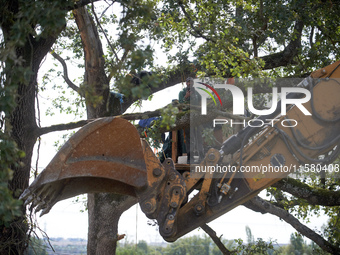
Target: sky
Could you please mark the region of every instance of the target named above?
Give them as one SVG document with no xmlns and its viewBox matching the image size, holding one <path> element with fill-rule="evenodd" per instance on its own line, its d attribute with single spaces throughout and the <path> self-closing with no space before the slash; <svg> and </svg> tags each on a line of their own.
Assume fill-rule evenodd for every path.
<svg viewBox="0 0 340 255">
<path fill-rule="evenodd" d="M 242 206 L 241 205 L 208 224 L 216 231 L 217 235 L 227 239 L 233 239 L 242 238 L 244 241 L 247 238 L 245 228 L 249 226 L 255 239 L 260 238 L 266 241 L 275 240 L 279 243 L 289 243 L 290 234 L 296 231 L 292 227 L 275 216 L 269 215 L 264 215 L 252 211 Z M 40 228 L 46 232 L 49 237 L 80 238 L 87 239 L 87 233 L 88 223 L 87 212 L 79 212 L 85 208 L 80 202 L 75 202 L 75 198 L 71 198 L 57 203 L 48 214 L 41 217 L 36 216 Z M 119 234 L 126 234 L 125 241 L 136 242 L 140 240 L 144 240 L 148 242 L 163 242 L 162 238 L 158 232 L 157 227 L 148 225 L 149 221 L 139 208 L 139 205 L 135 205 L 125 212 L 120 219 L 118 230 Z M 156 93 L 152 100 L 143 102 L 143 109 L 134 109 L 134 112 L 156 109 L 169 104 L 172 100 L 177 98 L 179 91 L 184 87 L 183 83 Z M 53 133 L 43 136 L 39 156 L 39 170 L 43 169 L 55 155 L 57 149 L 52 145 L 59 137 L 58 133 Z M 50 117 L 43 117 L 43 121 L 44 125 L 55 124 L 61 122 L 73 121 L 72 117 L 57 114 L 56 116 Z M 320 228 L 327 218 L 323 217 L 318 218 L 314 217 L 308 227 L 320 229 Z M 40 98 L 40 105 L 42 110 L 50 101 L 47 96 Z M 205 232 L 201 229 L 191 231 L 188 235 L 204 235 Z M 35 159 L 32 164 L 35 165 Z"/>
</svg>

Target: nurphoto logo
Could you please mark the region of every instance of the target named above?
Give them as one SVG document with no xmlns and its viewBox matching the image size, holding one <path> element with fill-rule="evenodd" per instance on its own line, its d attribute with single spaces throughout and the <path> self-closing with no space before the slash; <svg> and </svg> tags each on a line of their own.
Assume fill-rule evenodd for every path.
<svg viewBox="0 0 340 255">
<path fill-rule="evenodd" d="M 207 100 L 209 97 L 213 100 L 216 106 L 216 101 L 211 92 L 210 92 L 205 88 L 208 88 L 215 94 L 219 101 L 222 107 L 223 106 L 220 95 L 217 93 L 216 89 L 223 89 L 231 92 L 233 100 L 233 115 L 244 115 L 245 111 L 245 97 L 242 90 L 238 87 L 234 85 L 230 84 L 219 84 L 209 85 L 205 83 L 201 82 L 195 82 L 194 87 L 201 97 L 201 114 L 206 116 L 207 112 Z M 287 105 L 295 105 L 306 115 L 312 115 L 302 104 L 309 101 L 311 97 L 311 93 L 308 89 L 296 87 L 281 87 L 281 115 L 286 115 L 286 111 Z M 255 109 L 253 101 L 253 88 L 248 86 L 247 91 L 247 102 L 248 110 L 252 113 L 256 115 L 268 115 L 276 111 L 277 106 L 278 105 L 274 103 L 278 100 L 278 88 L 274 87 L 272 89 L 272 105 L 270 109 L 266 109 L 262 110 Z M 288 93 L 300 93 L 306 96 L 302 98 L 287 98 Z"/>
</svg>

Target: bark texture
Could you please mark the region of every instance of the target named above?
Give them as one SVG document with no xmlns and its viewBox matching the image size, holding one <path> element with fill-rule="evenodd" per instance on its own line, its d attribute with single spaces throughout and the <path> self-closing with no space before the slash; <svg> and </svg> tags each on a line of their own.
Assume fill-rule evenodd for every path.
<svg viewBox="0 0 340 255">
<path fill-rule="evenodd" d="M 89 194 L 88 197 L 89 223 L 87 254 L 91 255 L 94 254 L 98 255 L 115 254 L 118 238 L 118 224 L 121 214 L 128 209 L 137 202 L 136 198 L 129 196 L 116 194 L 102 193 L 97 194 Z"/>
<path fill-rule="evenodd" d="M 109 79 L 106 74 L 104 66 L 105 62 L 101 41 L 99 37 L 97 29 L 92 18 L 84 7 L 73 11 L 81 37 L 85 54 L 85 71 L 83 89 L 85 95 L 87 112 L 87 118 L 92 119 L 107 116 L 107 111 L 106 103 L 109 96 Z M 88 237 L 87 254 L 92 255 L 96 255 L 115 254 L 117 241 L 118 229 L 118 222 L 121 214 L 131 206 L 136 203 L 136 199 L 125 195 L 102 193 L 97 194 L 88 194 L 88 210 L 89 222 Z M 117 115 L 121 114 L 121 111 L 114 114 Z"/>
<path fill-rule="evenodd" d="M 340 206 L 340 190 L 330 190 L 321 188 L 313 187 L 294 179 L 290 178 L 285 178 L 271 186 L 276 187 L 298 198 L 305 199 L 308 203 L 312 205 L 333 206 Z"/>
<path fill-rule="evenodd" d="M 19 149 L 25 152 L 25 156 L 22 160 L 22 164 L 18 165 L 13 165 L 12 169 L 14 172 L 13 178 L 8 187 L 13 191 L 14 197 L 18 198 L 21 192 L 28 187 L 31 165 L 31 161 L 34 145 L 38 137 L 38 127 L 36 123 L 35 106 L 35 100 L 37 84 L 37 74 L 42 61 L 52 46 L 64 26 L 55 29 L 55 33 L 39 37 L 28 34 L 20 46 L 15 47 L 16 58 L 21 60 L 21 63 L 6 62 L 6 85 L 10 85 L 17 77 L 16 68 L 26 68 L 30 74 L 26 80 L 16 83 L 17 89 L 16 105 L 14 110 L 10 116 L 6 116 L 9 120 L 9 126 L 7 123 L 6 128 L 10 131 L 12 139 L 16 142 Z M 26 209 L 23 205 L 22 210 L 23 216 L 18 218 L 8 227 L 0 225 L 0 254 L 23 254 L 28 244 L 27 232 L 28 228 L 25 217 Z M 1 14 L 1 26 L 6 47 L 13 47 L 10 43 L 14 23 L 20 10 L 20 1 L 5 1 L 3 8 L 7 10 L 7 15 Z"/>
</svg>

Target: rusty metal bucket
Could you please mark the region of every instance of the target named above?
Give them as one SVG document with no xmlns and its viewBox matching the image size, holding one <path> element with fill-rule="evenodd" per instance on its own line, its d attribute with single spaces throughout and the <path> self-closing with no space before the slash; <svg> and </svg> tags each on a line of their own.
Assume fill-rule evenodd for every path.
<svg viewBox="0 0 340 255">
<path fill-rule="evenodd" d="M 139 135 L 135 127 L 125 119 L 110 117 L 96 120 L 83 127 L 69 139 L 39 176 L 34 181 L 29 188 L 25 190 L 21 197 L 27 205 L 32 202 L 32 207 L 37 207 L 36 211 L 42 210 L 42 215 L 48 213 L 52 206 L 59 201 L 82 193 L 111 192 L 136 196 L 135 190 L 143 188 L 147 183 L 147 175 L 142 145 Z"/>
</svg>

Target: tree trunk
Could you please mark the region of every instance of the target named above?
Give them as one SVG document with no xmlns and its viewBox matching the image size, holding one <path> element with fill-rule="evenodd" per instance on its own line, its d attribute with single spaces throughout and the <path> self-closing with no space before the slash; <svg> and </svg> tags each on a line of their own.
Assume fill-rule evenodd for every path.
<svg viewBox="0 0 340 255">
<path fill-rule="evenodd" d="M 122 213 L 136 203 L 136 198 L 124 195 L 103 193 L 97 194 L 89 194 L 88 197 L 89 224 L 88 237 L 87 254 L 94 254 L 98 255 L 115 254 L 118 238 L 118 222 Z"/>
<path fill-rule="evenodd" d="M 23 32 L 17 28 L 18 24 L 32 21 L 21 13 L 21 6 L 22 2 L 15 0 L 3 2 L 3 12 L 1 16 L 1 29 L 5 46 L 2 50 L 6 53 L 12 51 L 16 54 L 11 54 L 5 60 L 5 67 L 4 71 L 6 80 L 4 85 L 15 88 L 16 104 L 10 114 L 6 113 L 6 131 L 10 133 L 11 139 L 16 142 L 18 149 L 25 151 L 25 156 L 21 159 L 21 163 L 16 162 L 10 167 L 14 171 L 13 177 L 8 186 L 13 193 L 14 198 L 18 198 L 21 192 L 28 187 L 30 174 L 33 149 L 38 136 L 38 127 L 36 123 L 35 108 L 35 98 L 37 90 L 37 76 L 40 65 L 42 61 L 52 46 L 64 26 L 64 22 L 60 22 L 60 27 L 56 26 L 54 30 L 43 36 L 31 35 L 31 30 L 24 36 L 15 34 L 15 38 L 12 37 L 14 31 Z M 0 254 L 18 254 L 22 255 L 28 244 L 28 237 L 27 232 L 29 228 L 25 215 L 27 210 L 23 205 L 21 208 L 22 216 L 18 217 L 8 226 L 0 225 Z M 23 36 L 19 43 L 17 36 Z M 34 23 L 30 25 L 34 28 Z"/>
<path fill-rule="evenodd" d="M 14 72 L 18 66 L 12 66 L 10 71 L 6 70 L 7 75 L 6 80 L 17 84 L 17 91 L 16 106 L 9 118 L 9 123 L 6 127 L 10 132 L 12 138 L 16 143 L 19 149 L 25 152 L 25 157 L 21 159 L 22 164 L 17 164 L 12 166 L 13 174 L 13 179 L 9 183 L 9 187 L 15 198 L 18 198 L 22 191 L 28 187 L 31 167 L 31 163 L 34 146 L 38 136 L 38 128 L 36 123 L 35 106 L 35 99 L 37 84 L 37 76 L 40 64 L 55 40 L 55 36 L 41 41 L 35 41 L 32 36 L 27 36 L 27 41 L 23 47 L 17 48 L 17 58 L 22 58 L 25 66 L 19 67 L 18 72 Z M 26 212 L 26 208 L 22 205 L 22 216 L 14 220 L 9 227 L 0 226 L 0 254 L 23 254 L 28 244 L 28 238 L 27 234 L 28 228 L 27 222 L 25 216 Z M 32 73 L 27 83 L 18 82 L 18 77 L 23 74 L 20 73 L 21 68 L 25 68 Z M 6 68 L 12 65 L 8 62 Z"/>
<path fill-rule="evenodd" d="M 18 198 L 21 192 L 28 187 L 31 163 L 32 152 L 37 138 L 35 135 L 35 112 L 34 108 L 35 90 L 35 83 L 36 75 L 33 76 L 29 84 L 18 84 L 18 95 L 17 104 L 18 104 L 10 118 L 11 130 L 11 137 L 17 144 L 19 149 L 25 152 L 26 154 L 24 158 L 22 158 L 22 165 L 14 165 L 10 168 L 14 171 L 12 180 L 9 184 L 9 188 L 13 193 L 15 198 Z M 23 205 L 21 209 L 22 213 L 22 217 L 18 217 L 7 227 L 1 226 L 0 243 L 0 254 L 23 254 L 28 244 L 28 240 L 26 234 L 29 226 L 25 222 L 25 215 L 26 209 Z"/>
<path fill-rule="evenodd" d="M 109 80 L 105 72 L 102 46 L 97 29 L 91 17 L 85 8 L 80 8 L 74 11 L 75 20 L 79 29 L 85 54 L 85 64 L 84 89 L 91 93 L 85 93 L 91 96 L 86 97 L 87 118 L 90 119 L 107 116 L 107 100 L 109 100 Z M 101 193 L 99 194 L 88 194 L 88 210 L 89 222 L 88 237 L 87 254 L 92 255 L 96 255 L 115 254 L 118 231 L 118 222 L 121 214 L 134 204 L 136 203 L 136 199 L 125 195 Z M 122 114 L 117 112 L 116 115 Z M 101 97 L 103 99 L 98 101 Z"/>
</svg>

